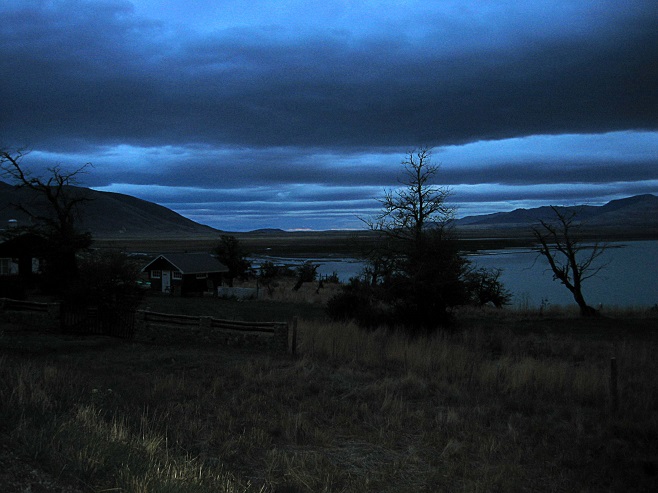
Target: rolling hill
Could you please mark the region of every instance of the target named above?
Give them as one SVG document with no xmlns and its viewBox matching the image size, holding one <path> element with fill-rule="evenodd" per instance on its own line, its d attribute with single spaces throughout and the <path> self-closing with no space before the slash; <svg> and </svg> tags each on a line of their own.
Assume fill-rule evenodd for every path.
<svg viewBox="0 0 658 493">
<path fill-rule="evenodd" d="M 658 197 L 650 194 L 645 194 L 611 201 L 601 206 L 590 206 L 558 207 L 558 209 L 566 212 L 573 211 L 577 212 L 577 219 L 582 223 L 584 227 L 600 229 L 606 231 L 617 231 L 621 232 L 631 230 L 653 230 L 654 234 L 658 234 Z M 548 205 L 536 208 L 526 209 L 517 209 L 510 212 L 502 212 L 490 214 L 464 217 L 455 221 L 458 227 L 471 230 L 478 229 L 484 230 L 501 228 L 510 229 L 528 229 L 542 220 L 550 220 L 554 218 L 554 213 Z"/>
<path fill-rule="evenodd" d="M 222 231 L 195 222 L 165 207 L 124 194 L 97 191 L 86 188 L 72 187 L 72 189 L 88 198 L 80 218 L 81 229 L 91 232 L 95 238 L 115 239 L 120 238 L 216 238 Z M 590 230 L 610 234 L 632 234 L 658 238 L 658 196 L 646 194 L 612 201 L 602 206 L 579 206 L 571 208 L 560 208 L 577 210 L 579 219 Z M 552 219 L 553 213 L 549 206 L 528 209 L 517 209 L 512 211 L 466 217 L 456 220 L 456 226 L 469 237 L 482 236 L 525 234 L 541 219 Z M 29 224 L 29 216 L 17 209 L 13 204 L 28 204 L 33 211 L 46 211 L 46 205 L 31 191 L 19 188 L 0 181 L 0 230 L 12 218 L 23 224 Z M 274 229 L 264 229 L 256 232 L 269 236 L 295 234 Z"/>
<path fill-rule="evenodd" d="M 74 191 L 89 199 L 84 205 L 80 218 L 81 230 L 90 231 L 95 238 L 166 237 L 216 237 L 220 231 L 193 221 L 165 207 L 124 194 L 97 191 L 86 188 L 72 187 Z M 0 229 L 10 219 L 16 219 L 21 224 L 29 224 L 30 220 L 29 216 L 16 208 L 13 204 L 26 204 L 34 212 L 46 211 L 47 205 L 30 190 L 18 188 L 0 181 Z"/>
</svg>

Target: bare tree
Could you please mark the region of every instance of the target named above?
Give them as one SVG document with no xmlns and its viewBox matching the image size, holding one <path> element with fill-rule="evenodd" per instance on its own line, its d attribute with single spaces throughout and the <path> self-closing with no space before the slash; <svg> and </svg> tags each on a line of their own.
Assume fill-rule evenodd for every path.
<svg viewBox="0 0 658 493">
<path fill-rule="evenodd" d="M 390 308 L 389 320 L 416 329 L 432 329 L 439 325 L 445 325 L 449 318 L 448 308 L 465 302 L 464 284 L 461 277 L 468 262 L 459 255 L 456 243 L 450 234 L 449 225 L 454 216 L 454 208 L 447 205 L 450 189 L 432 184 L 439 167 L 431 163 L 431 149 L 422 148 L 408 153 L 402 162 L 403 170 L 399 188 L 387 190 L 381 202 L 382 212 L 373 220 L 365 222 L 369 228 L 381 234 L 380 241 L 374 250 L 367 255 L 369 284 L 383 303 Z"/>
<path fill-rule="evenodd" d="M 431 149 L 422 148 L 409 152 L 402 164 L 404 169 L 403 176 L 400 180 L 402 187 L 394 190 L 387 190 L 384 197 L 381 201 L 383 211 L 374 221 L 368 222 L 369 228 L 386 232 L 388 236 L 398 239 L 412 242 L 420 248 L 427 225 L 433 228 L 443 228 L 454 216 L 454 207 L 448 206 L 447 201 L 450 194 L 449 188 L 433 185 L 430 183 L 440 168 L 431 162 Z"/>
<path fill-rule="evenodd" d="M 29 204 L 25 203 L 15 204 L 17 208 L 29 216 L 33 223 L 31 228 L 48 241 L 49 253 L 47 260 L 50 281 L 59 284 L 66 284 L 66 280 L 77 276 L 77 268 L 76 253 L 90 245 L 91 235 L 78 231 L 77 226 L 80 206 L 90 199 L 73 186 L 77 178 L 90 164 L 88 163 L 72 172 L 66 172 L 58 165 L 48 169 L 49 176 L 45 178 L 35 176 L 22 164 L 22 160 L 28 153 L 24 148 L 13 152 L 0 149 L 0 171 L 4 177 L 9 177 L 17 186 L 34 192 L 36 203 Z"/>
<path fill-rule="evenodd" d="M 431 184 L 439 170 L 439 166 L 432 163 L 432 151 L 428 148 L 420 148 L 407 153 L 402 163 L 403 169 L 402 175 L 399 179 L 400 187 L 384 191 L 384 197 L 379 200 L 383 210 L 373 219 L 363 219 L 370 230 L 380 233 L 381 237 L 371 250 L 364 255 L 368 261 L 367 275 L 374 286 L 379 282 L 389 282 L 395 274 L 404 269 L 409 260 L 419 260 L 426 256 L 426 249 L 437 245 L 437 241 L 448 238 L 447 226 L 454 217 L 454 207 L 447 204 L 450 193 L 450 188 Z"/>
<path fill-rule="evenodd" d="M 597 316 L 598 312 L 587 304 L 582 292 L 582 282 L 598 274 L 607 264 L 598 262 L 599 257 L 606 251 L 606 245 L 595 243 L 592 247 L 583 245 L 578 241 L 576 216 L 578 212 L 568 209 L 562 210 L 556 207 L 550 206 L 555 216 L 555 221 L 541 220 L 539 226 L 533 228 L 533 235 L 539 243 L 538 252 L 546 258 L 551 268 L 555 280 L 559 280 L 572 294 L 579 307 L 582 316 Z"/>
</svg>

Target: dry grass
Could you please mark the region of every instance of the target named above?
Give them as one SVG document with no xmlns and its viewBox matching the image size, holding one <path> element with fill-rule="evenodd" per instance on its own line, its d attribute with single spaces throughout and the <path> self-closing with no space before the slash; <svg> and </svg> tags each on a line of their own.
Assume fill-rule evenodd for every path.
<svg viewBox="0 0 658 493">
<path fill-rule="evenodd" d="M 299 320 L 299 357 L 194 345 L 170 347 L 134 344 L 101 338 L 80 348 L 79 340 L 6 332 L 0 340 L 0 430 L 23 454 L 37 459 L 48 470 L 89 491 L 179 492 L 196 491 L 269 491 L 274 492 L 369 491 L 652 491 L 658 477 L 658 425 L 657 338 L 650 328 L 656 318 L 585 323 L 562 314 L 542 319 L 528 314 L 472 311 L 461 315 L 465 326 L 453 333 L 412 339 L 396 331 L 364 332 L 349 324 L 331 324 L 317 319 Z M 619 361 L 619 410 L 612 411 L 609 390 L 609 367 L 611 355 Z"/>
</svg>

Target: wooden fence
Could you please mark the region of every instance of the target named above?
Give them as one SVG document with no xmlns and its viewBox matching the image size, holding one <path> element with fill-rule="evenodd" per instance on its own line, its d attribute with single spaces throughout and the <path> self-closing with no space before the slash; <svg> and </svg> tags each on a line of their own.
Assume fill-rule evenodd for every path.
<svg viewBox="0 0 658 493">
<path fill-rule="evenodd" d="M 0 298 L 0 320 L 7 322 L 21 325 L 22 327 L 40 329 L 56 329 L 60 315 L 60 304 L 18 300 L 7 298 Z"/>
<path fill-rule="evenodd" d="M 193 337 L 201 341 L 211 341 L 236 346 L 265 347 L 286 351 L 288 347 L 288 324 L 284 322 L 247 322 L 226 320 L 203 316 L 196 316 L 176 315 L 140 310 L 136 316 L 137 333 L 155 341 L 165 341 L 180 338 L 188 338 Z"/>
<path fill-rule="evenodd" d="M 48 303 L 18 300 L 7 298 L 0 298 L 0 310 L 5 311 L 35 312 L 40 313 L 47 313 L 57 307 L 59 303 Z"/>
<path fill-rule="evenodd" d="M 215 342 L 234 346 L 265 347 L 280 350 L 288 350 L 289 324 L 284 322 L 249 322 L 226 320 L 209 317 L 166 314 L 142 310 L 120 310 L 115 306 L 97 306 L 73 305 L 65 303 L 44 303 L 0 298 L 0 319 L 31 327 L 58 330 L 65 333 L 106 335 L 124 338 L 138 338 L 162 342 L 181 339 L 193 339 L 203 342 Z"/>
<path fill-rule="evenodd" d="M 84 305 L 66 304 L 61 305 L 60 326 L 62 333 L 87 334 L 105 335 L 109 336 L 129 339 L 135 336 L 135 309 L 122 308 L 115 305 L 89 306 Z"/>
</svg>

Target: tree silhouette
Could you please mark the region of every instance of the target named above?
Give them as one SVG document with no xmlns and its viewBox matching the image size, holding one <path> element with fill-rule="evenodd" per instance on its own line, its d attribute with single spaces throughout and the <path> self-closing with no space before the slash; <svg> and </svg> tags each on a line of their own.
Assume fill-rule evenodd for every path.
<svg viewBox="0 0 658 493">
<path fill-rule="evenodd" d="M 33 203 L 14 204 L 18 209 L 28 215 L 32 221 L 31 230 L 45 238 L 48 244 L 45 271 L 48 289 L 60 292 L 66 287 L 69 281 L 77 277 L 78 267 L 76 256 L 77 252 L 88 247 L 91 243 L 91 234 L 78 231 L 77 225 L 81 205 L 90 199 L 83 194 L 80 189 L 73 186 L 77 178 L 90 164 L 86 164 L 72 172 L 66 172 L 59 165 L 49 168 L 47 178 L 34 176 L 21 162 L 28 153 L 23 148 L 13 152 L 6 150 L 0 151 L 0 171 L 18 186 L 33 191 L 37 200 Z"/>
<path fill-rule="evenodd" d="M 459 253 L 450 225 L 454 215 L 454 208 L 447 205 L 450 189 L 432 184 L 439 167 L 431 163 L 431 149 L 422 148 L 408 153 L 402 163 L 403 171 L 399 188 L 386 191 L 382 201 L 382 212 L 371 221 L 366 221 L 370 229 L 379 233 L 381 237 L 376 248 L 367 254 L 369 283 L 372 287 L 375 304 L 386 306 L 389 312 L 387 318 L 393 323 L 408 326 L 411 330 L 432 329 L 449 321 L 449 307 L 464 303 L 467 298 L 462 277 L 468 263 Z"/>
<path fill-rule="evenodd" d="M 577 233 L 578 225 L 576 221 L 577 214 L 575 210 L 566 209 L 562 210 L 556 207 L 550 206 L 555 216 L 555 221 L 540 220 L 540 225 L 533 228 L 534 237 L 539 243 L 538 252 L 547 259 L 555 280 L 559 280 L 572 294 L 579 307 L 582 316 L 597 316 L 598 312 L 586 303 L 582 290 L 582 285 L 584 281 L 598 274 L 607 264 L 595 262 L 606 251 L 606 246 L 596 243 L 590 247 L 584 246 L 579 242 Z"/>
<path fill-rule="evenodd" d="M 221 235 L 220 242 L 213 250 L 219 261 L 228 267 L 229 271 L 227 274 L 229 286 L 232 287 L 234 279 L 240 277 L 244 277 L 251 266 L 249 262 L 245 257 L 246 255 L 240 242 L 234 235 Z"/>
</svg>

